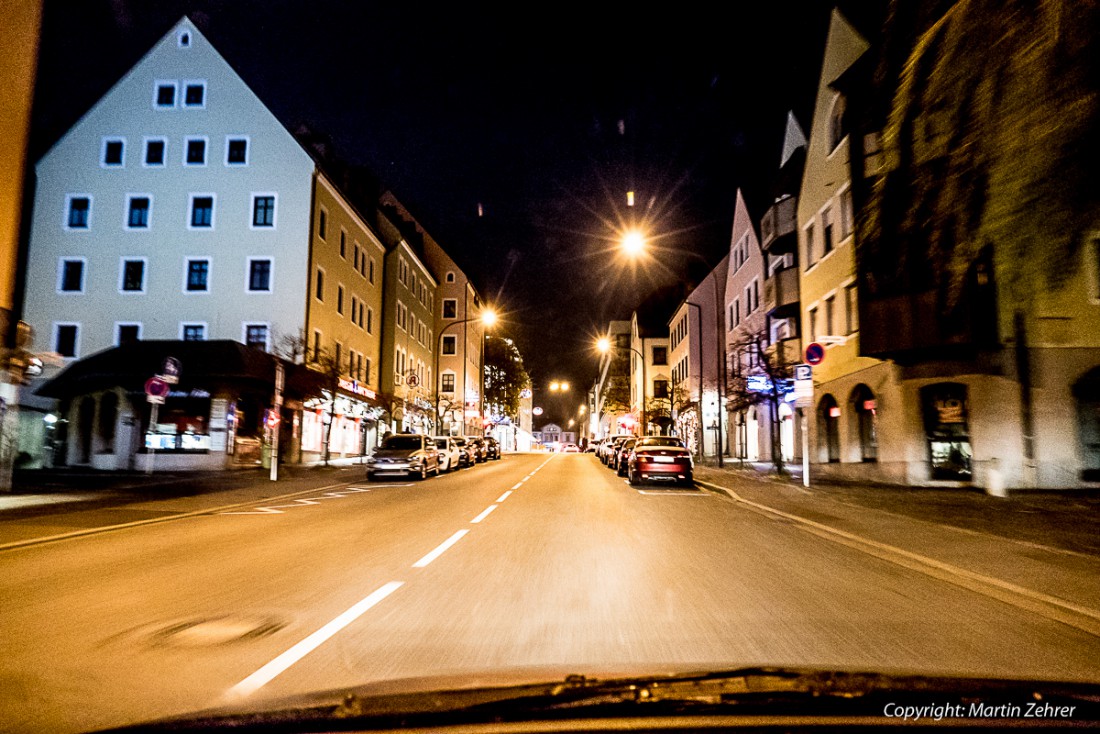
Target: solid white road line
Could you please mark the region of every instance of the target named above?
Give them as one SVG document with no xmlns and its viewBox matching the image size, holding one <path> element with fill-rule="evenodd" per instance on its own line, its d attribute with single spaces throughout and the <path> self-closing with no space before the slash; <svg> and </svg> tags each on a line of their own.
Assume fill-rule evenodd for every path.
<svg viewBox="0 0 1100 734">
<path fill-rule="evenodd" d="M 379 588 L 328 623 L 286 651 L 234 686 L 229 691 L 229 697 L 242 697 L 250 695 L 286 670 L 333 636 L 360 616 L 402 586 L 403 582 L 394 581 L 386 584 Z"/>
<path fill-rule="evenodd" d="M 445 541 L 415 563 L 413 565 L 414 568 L 421 568 L 425 567 L 456 543 L 465 535 L 470 531 L 467 529 L 463 529 L 458 531 Z"/>
<path fill-rule="evenodd" d="M 508 490 L 500 496 L 496 502 L 501 503 L 511 495 L 513 490 Z"/>
<path fill-rule="evenodd" d="M 484 519 L 494 510 L 499 506 L 495 504 L 491 505 L 485 510 L 472 520 L 471 519 L 471 523 L 480 523 Z"/>
</svg>

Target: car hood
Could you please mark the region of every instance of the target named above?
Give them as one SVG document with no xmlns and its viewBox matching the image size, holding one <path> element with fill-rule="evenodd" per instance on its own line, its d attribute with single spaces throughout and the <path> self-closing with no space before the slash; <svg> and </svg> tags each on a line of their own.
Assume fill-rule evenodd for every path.
<svg viewBox="0 0 1100 734">
<path fill-rule="evenodd" d="M 479 674 L 457 674 L 376 682 L 354 687 L 269 700 L 253 699 L 193 715 L 109 730 L 113 732 L 162 731 L 315 731 L 497 724 L 504 722 L 557 721 L 556 730 L 572 730 L 569 721 L 624 719 L 659 719 L 721 716 L 750 723 L 798 718 L 804 722 L 875 720 L 880 724 L 937 723 L 943 719 L 1002 721 L 1021 719 L 1032 703 L 1054 709 L 1073 706 L 1072 716 L 1061 724 L 1100 724 L 1100 683 L 960 677 L 811 668 L 759 667 L 673 672 L 666 668 L 581 670 L 574 668 L 523 668 Z"/>
</svg>

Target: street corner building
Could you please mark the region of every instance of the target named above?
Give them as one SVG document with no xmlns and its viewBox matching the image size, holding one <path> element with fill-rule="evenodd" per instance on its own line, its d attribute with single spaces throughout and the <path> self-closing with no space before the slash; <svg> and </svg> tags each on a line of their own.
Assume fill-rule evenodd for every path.
<svg viewBox="0 0 1100 734">
<path fill-rule="evenodd" d="M 920 485 L 977 486 L 995 494 L 1013 488 L 1100 487 L 1100 197 L 1088 159 L 1099 117 L 1096 58 L 1065 51 L 1087 45 L 1085 28 L 1096 28 L 1098 10 L 1069 3 L 1039 3 L 1023 14 L 985 13 L 987 3 L 972 0 L 937 9 L 894 4 L 883 26 L 857 29 L 835 10 L 828 37 L 798 207 L 803 345 L 819 343 L 825 358 L 814 369 L 814 396 L 809 421 L 809 453 L 818 476 Z M 995 45 L 1002 49 L 993 59 L 984 52 Z"/>
</svg>

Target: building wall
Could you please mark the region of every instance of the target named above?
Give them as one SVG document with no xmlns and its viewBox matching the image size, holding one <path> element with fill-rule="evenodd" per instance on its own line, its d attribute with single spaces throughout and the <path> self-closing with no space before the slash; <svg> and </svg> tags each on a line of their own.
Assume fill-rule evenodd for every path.
<svg viewBox="0 0 1100 734">
<path fill-rule="evenodd" d="M 415 429 L 419 433 L 430 429 L 425 420 L 430 420 L 434 407 L 431 388 L 433 375 L 434 307 L 437 284 L 426 266 L 403 239 L 387 253 L 384 271 L 382 360 L 382 391 L 393 396 L 395 402 L 390 414 L 398 413 L 391 428 L 395 431 Z M 417 375 L 419 384 L 415 387 L 407 385 L 407 377 L 413 373 Z M 401 420 L 401 412 L 407 412 L 409 418 Z M 419 406 L 419 412 L 411 410 L 409 406 Z"/>
<path fill-rule="evenodd" d="M 269 347 L 280 334 L 297 334 L 304 322 L 313 161 L 190 22 L 184 18 L 40 160 L 27 273 L 26 311 L 35 331 L 34 351 L 56 351 L 58 324 L 77 324 L 75 359 L 115 345 L 118 323 L 139 324 L 142 339 L 178 339 L 182 323 L 205 324 L 205 338 L 244 340 L 245 324 L 267 325 Z M 188 258 L 209 260 L 208 290 L 187 291 L 185 279 Z M 122 292 L 122 260 L 144 260 L 143 291 Z M 271 259 L 270 290 L 249 290 L 249 259 Z M 82 291 L 61 293 L 61 260 L 83 262 Z M 275 196 L 274 226 L 253 227 L 254 199 L 258 195 Z M 191 227 L 193 196 L 213 197 L 212 227 Z M 150 200 L 148 227 L 128 227 L 128 206 L 132 196 Z M 86 228 L 67 226 L 72 197 L 88 198 L 90 205 Z M 205 165 L 184 165 L 187 139 L 205 139 Z M 145 165 L 145 146 L 151 137 L 165 142 L 164 165 Z M 246 164 L 227 164 L 229 138 L 247 140 Z M 121 166 L 103 164 L 107 140 L 123 141 Z M 203 105 L 190 107 L 183 103 L 188 83 L 204 84 Z M 175 85 L 175 104 L 159 108 L 155 101 L 158 84 Z"/>
<path fill-rule="evenodd" d="M 846 192 L 849 188 L 849 137 L 834 134 L 832 127 L 844 100 L 829 86 L 867 50 L 868 44 L 834 9 L 828 35 L 798 205 L 802 348 L 816 342 L 825 345 L 825 359 L 814 367 L 814 407 L 807 410 L 811 461 L 819 464 L 816 472 L 832 476 L 856 476 L 865 480 L 899 481 L 908 475 L 911 450 L 906 448 L 904 428 L 906 415 L 893 412 L 904 406 L 896 366 L 860 355 L 853 212 Z M 858 437 L 846 428 L 853 418 L 852 390 L 859 384 L 874 385 L 874 437 L 876 461 L 864 461 Z M 829 420 L 839 422 L 830 451 Z M 830 298 L 833 304 L 831 324 L 828 315 Z M 827 251 L 827 228 L 832 249 Z M 837 404 L 830 408 L 830 396 Z"/>
<path fill-rule="evenodd" d="M 651 425 L 653 416 L 649 410 L 650 404 L 654 398 L 654 381 L 665 380 L 671 389 L 671 365 L 668 355 L 669 340 L 667 336 L 645 336 L 639 325 L 636 312 L 632 320 L 630 345 L 633 351 L 630 352 L 631 376 L 631 399 L 632 411 L 640 420 L 644 404 L 647 420 Z M 654 348 L 665 351 L 665 360 L 655 360 Z M 638 430 L 639 435 L 645 435 L 655 429 L 639 425 Z"/>
<path fill-rule="evenodd" d="M 312 279 L 308 299 L 308 321 L 304 332 L 311 355 L 318 347 L 333 356 L 339 343 L 341 373 L 376 390 L 380 389 L 382 328 L 384 246 L 359 215 L 322 173 L 315 178 L 314 224 L 310 244 L 310 271 Z M 323 276 L 323 293 L 318 294 L 317 279 L 319 271 Z M 325 221 L 323 238 L 320 221 L 323 216 Z"/>
</svg>

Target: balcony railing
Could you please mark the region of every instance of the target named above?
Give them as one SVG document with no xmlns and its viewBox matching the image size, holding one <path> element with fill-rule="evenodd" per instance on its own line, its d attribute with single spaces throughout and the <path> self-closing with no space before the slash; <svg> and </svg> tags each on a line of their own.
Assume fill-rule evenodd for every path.
<svg viewBox="0 0 1100 734">
<path fill-rule="evenodd" d="M 774 318 L 783 318 L 797 314 L 800 298 L 799 276 L 797 266 L 778 271 L 770 278 L 765 281 L 765 288 L 764 303 L 766 312 Z"/>
<path fill-rule="evenodd" d="M 797 231 L 797 198 L 788 196 L 776 202 L 764 213 L 761 222 L 761 248 L 767 252 L 779 243 L 787 242 L 786 236 Z"/>
</svg>

